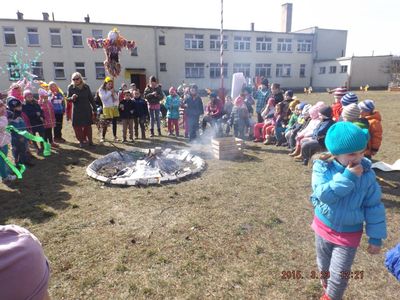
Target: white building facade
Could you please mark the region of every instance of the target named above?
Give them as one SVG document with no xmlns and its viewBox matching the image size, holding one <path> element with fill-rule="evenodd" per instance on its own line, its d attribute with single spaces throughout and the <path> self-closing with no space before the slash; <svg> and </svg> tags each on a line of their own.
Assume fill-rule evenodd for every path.
<svg viewBox="0 0 400 300">
<path fill-rule="evenodd" d="M 85 42 L 88 37 L 105 38 L 110 30 L 116 27 L 124 37 L 137 43 L 137 49 L 130 51 L 123 49 L 119 56 L 122 67 L 121 75 L 117 79 L 115 84 L 135 82 L 142 90 L 150 75 L 155 75 L 165 89 L 183 83 L 195 83 L 202 88 L 218 89 L 221 83 L 220 76 L 220 37 L 217 29 L 130 25 L 81 22 L 69 22 L 44 20 L 0 19 L 0 27 L 2 38 L 0 45 L 0 64 L 3 68 L 1 75 L 0 90 L 5 91 L 13 81 L 13 75 L 8 71 L 4 72 L 10 65 L 12 55 L 19 51 L 27 58 L 31 58 L 32 72 L 46 82 L 54 80 L 64 89 L 70 82 L 70 75 L 76 71 L 81 72 L 93 90 L 100 86 L 106 75 L 103 64 L 105 55 L 102 49 L 92 51 Z M 342 30 L 328 30 L 312 28 L 296 32 L 277 32 L 228 30 L 224 30 L 224 86 L 229 89 L 231 84 L 230 80 L 234 72 L 242 72 L 248 77 L 265 76 L 272 82 L 279 82 L 283 87 L 301 89 L 312 84 L 314 61 L 319 58 L 333 59 L 345 53 L 347 32 Z M 338 42 L 327 45 L 325 41 L 333 35 Z"/>
</svg>

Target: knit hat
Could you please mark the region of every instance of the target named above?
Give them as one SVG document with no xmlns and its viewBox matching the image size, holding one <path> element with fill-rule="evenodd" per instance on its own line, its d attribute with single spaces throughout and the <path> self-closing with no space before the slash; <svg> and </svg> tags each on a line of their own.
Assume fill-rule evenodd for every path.
<svg viewBox="0 0 400 300">
<path fill-rule="evenodd" d="M 32 94 L 32 91 L 28 89 L 26 89 L 23 91 L 23 95 L 24 97 L 29 94 Z"/>
<path fill-rule="evenodd" d="M 299 106 L 299 110 L 301 110 L 302 112 L 303 108 L 308 104 L 305 102 L 300 102 Z"/>
<path fill-rule="evenodd" d="M 41 88 L 39 88 L 38 91 L 39 96 L 43 97 L 44 96 L 48 96 L 48 92 L 45 90 Z"/>
<path fill-rule="evenodd" d="M 341 100 L 342 106 L 346 106 L 352 103 L 356 103 L 358 102 L 358 98 L 357 95 L 351 92 L 349 92 L 343 96 Z"/>
<path fill-rule="evenodd" d="M 261 83 L 263 85 L 268 86 L 269 82 L 268 79 L 264 78 Z"/>
<path fill-rule="evenodd" d="M 343 87 L 339 87 L 335 89 L 333 95 L 336 97 L 342 98 L 348 91 L 347 88 Z"/>
<path fill-rule="evenodd" d="M 209 95 L 210 98 L 217 98 L 217 93 L 215 92 L 211 92 Z"/>
<path fill-rule="evenodd" d="M 171 94 L 173 92 L 177 93 L 176 92 L 176 88 L 172 86 L 172 87 L 169 88 L 169 94 Z"/>
<path fill-rule="evenodd" d="M 325 143 L 326 147 L 331 154 L 336 155 L 347 154 L 356 152 L 361 151 L 365 149 L 367 145 L 369 137 L 367 129 L 362 129 L 350 122 L 338 122 L 331 126 L 328 131 L 325 139 Z"/>
<path fill-rule="evenodd" d="M 47 290 L 50 273 L 49 266 L 41 245 L 37 238 L 27 230 L 16 225 L 0 226 L 0 290 L 2 299 L 23 299 L 42 300 L 46 294 Z"/>
<path fill-rule="evenodd" d="M 309 113 L 311 118 L 314 119 L 318 119 L 319 115 L 318 114 L 321 107 L 325 106 L 324 102 L 322 101 L 320 101 L 318 102 L 310 108 Z"/>
<path fill-rule="evenodd" d="M 326 106 L 322 106 L 319 110 L 319 114 L 320 114 L 326 118 L 328 119 L 332 118 L 332 108 L 330 106 L 324 105 Z"/>
<path fill-rule="evenodd" d="M 345 121 L 353 122 L 359 119 L 360 115 L 360 110 L 356 103 L 351 103 L 350 105 L 344 106 L 341 114 Z"/>
<path fill-rule="evenodd" d="M 375 109 L 375 104 L 373 100 L 367 99 L 358 104 L 359 109 L 364 112 L 373 112 Z"/>
<path fill-rule="evenodd" d="M 308 117 L 310 114 L 310 112 L 309 112 L 312 106 L 311 104 L 306 104 L 303 108 L 302 113 L 300 113 L 304 116 Z"/>
<path fill-rule="evenodd" d="M 15 108 L 19 106 L 23 106 L 22 105 L 21 101 L 20 101 L 17 99 L 13 97 L 8 97 L 7 100 L 7 105 L 9 109 L 9 110 L 14 111 Z"/>
<path fill-rule="evenodd" d="M 288 90 L 284 93 L 288 95 L 286 96 L 289 96 L 291 99 L 293 96 L 293 91 L 292 90 Z"/>
</svg>

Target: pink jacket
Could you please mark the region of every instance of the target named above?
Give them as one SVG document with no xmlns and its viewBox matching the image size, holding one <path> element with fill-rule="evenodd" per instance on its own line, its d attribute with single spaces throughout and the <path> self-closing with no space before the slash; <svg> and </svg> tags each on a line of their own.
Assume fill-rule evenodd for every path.
<svg viewBox="0 0 400 300">
<path fill-rule="evenodd" d="M 39 100 L 39 104 L 43 112 L 44 116 L 44 128 L 54 128 L 56 123 L 54 110 L 53 107 L 52 103 L 49 101 L 43 102 L 45 101 Z"/>
<path fill-rule="evenodd" d="M 9 144 L 11 141 L 11 136 L 5 129 L 8 124 L 8 120 L 6 116 L 0 116 L 0 147 L 2 147 Z"/>
</svg>

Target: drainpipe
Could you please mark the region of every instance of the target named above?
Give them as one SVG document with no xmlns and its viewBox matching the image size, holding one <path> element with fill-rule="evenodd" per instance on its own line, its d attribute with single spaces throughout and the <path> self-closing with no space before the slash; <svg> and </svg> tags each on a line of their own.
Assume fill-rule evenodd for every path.
<svg viewBox="0 0 400 300">
<path fill-rule="evenodd" d="M 158 81 L 160 80 L 159 77 L 159 66 L 158 49 L 158 44 L 157 31 L 157 27 L 154 27 L 154 40 L 155 64 L 155 75 Z"/>
</svg>

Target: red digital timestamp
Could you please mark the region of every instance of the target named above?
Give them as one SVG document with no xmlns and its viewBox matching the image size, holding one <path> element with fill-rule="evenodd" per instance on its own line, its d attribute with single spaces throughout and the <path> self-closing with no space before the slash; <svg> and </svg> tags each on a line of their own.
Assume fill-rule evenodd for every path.
<svg viewBox="0 0 400 300">
<path fill-rule="evenodd" d="M 330 277 L 330 272 L 328 271 L 317 271 L 313 270 L 308 272 L 304 272 L 300 270 L 288 270 L 286 271 L 282 271 L 281 274 L 281 280 L 291 280 L 312 279 L 329 279 Z"/>
</svg>

